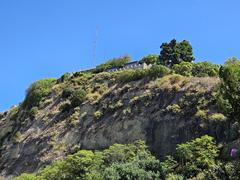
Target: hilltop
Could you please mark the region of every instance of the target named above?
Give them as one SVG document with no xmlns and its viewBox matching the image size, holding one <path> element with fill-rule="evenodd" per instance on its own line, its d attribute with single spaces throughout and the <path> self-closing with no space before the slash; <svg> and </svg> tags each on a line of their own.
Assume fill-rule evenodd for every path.
<svg viewBox="0 0 240 180">
<path fill-rule="evenodd" d="M 0 158 L 0 175 L 5 176 L 16 176 L 26 172 L 31 173 L 36 172 L 55 161 L 63 158 L 80 150 L 103 150 L 116 143 L 124 144 L 133 143 L 140 139 L 144 141 L 153 155 L 162 162 L 169 155 L 176 157 L 176 146 L 206 135 L 212 136 L 221 147 L 217 158 L 222 161 L 227 161 L 231 159 L 229 152 L 231 148 L 238 146 L 238 127 L 235 121 L 228 119 L 232 116 L 227 114 L 219 100 L 221 95 L 219 88 L 225 79 L 219 76 L 219 71 L 224 72 L 224 68 L 220 70 L 220 66 L 205 62 L 196 63 L 184 61 L 174 64 L 170 60 L 165 65 L 157 63 L 159 56 L 151 55 L 143 58 L 141 63 L 152 64 L 146 68 L 136 68 L 124 69 L 113 72 L 107 72 L 106 70 L 113 67 L 120 67 L 131 60 L 127 56 L 116 58 L 105 63 L 92 70 L 74 73 L 67 73 L 58 79 L 46 79 L 35 82 L 28 89 L 25 100 L 18 106 L 0 114 Z"/>
</svg>

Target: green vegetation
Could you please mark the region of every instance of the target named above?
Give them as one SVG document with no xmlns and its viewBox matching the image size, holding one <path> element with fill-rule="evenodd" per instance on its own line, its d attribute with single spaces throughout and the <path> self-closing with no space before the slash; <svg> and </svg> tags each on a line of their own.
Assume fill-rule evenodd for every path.
<svg viewBox="0 0 240 180">
<path fill-rule="evenodd" d="M 184 61 L 186 62 L 190 62 L 194 61 L 195 58 L 193 56 L 192 47 L 188 41 L 184 40 L 180 42 L 178 42 L 174 39 L 168 43 L 164 43 L 160 46 L 161 50 L 160 55 L 160 63 L 167 66 L 171 67 L 176 64 L 178 64 Z"/>
<path fill-rule="evenodd" d="M 146 63 L 147 65 L 151 64 L 155 64 L 159 63 L 159 55 L 151 54 L 149 55 L 148 55 L 144 57 L 140 60 L 140 63 Z"/>
<path fill-rule="evenodd" d="M 185 76 L 192 76 L 193 63 L 189 62 L 182 62 L 179 64 L 175 64 L 172 69 L 173 69 L 175 73 Z"/>
<path fill-rule="evenodd" d="M 218 76 L 219 70 L 219 66 L 215 64 L 213 64 L 209 62 L 197 62 L 199 63 L 194 63 L 192 69 L 192 75 L 198 77 L 213 77 Z"/>
<path fill-rule="evenodd" d="M 82 104 L 86 97 L 87 93 L 86 91 L 82 89 L 77 89 L 79 90 L 75 90 L 72 95 L 71 100 L 72 107 L 76 107 Z"/>
<path fill-rule="evenodd" d="M 52 165 L 48 166 L 35 174 L 23 174 L 13 180 L 29 179 L 50 180 L 84 179 L 88 180 L 93 179 L 103 180 L 138 179 L 184 179 L 195 178 L 210 179 L 227 178 L 226 174 L 232 175 L 237 173 L 233 168 L 233 164 L 228 164 L 224 170 L 225 165 L 221 164 L 217 159 L 219 156 L 219 148 L 212 137 L 205 135 L 200 138 L 178 145 L 176 149 L 177 153 L 176 159 L 170 156 L 166 157 L 165 161 L 161 162 L 154 157 L 147 148 L 143 141 L 137 141 L 131 144 L 124 145 L 120 144 L 116 144 L 102 151 L 81 150 L 74 154 L 69 156 L 65 159 L 54 162 Z"/>
<path fill-rule="evenodd" d="M 164 66 L 160 65 L 154 65 L 149 69 L 138 69 L 134 70 L 132 69 L 116 73 L 117 77 L 118 80 L 122 82 L 129 82 L 137 80 L 148 77 L 151 78 L 163 77 L 164 76 L 168 74 L 170 74 L 170 69 Z"/>
<path fill-rule="evenodd" d="M 24 138 L 23 129 L 18 129 L 21 124 L 30 124 L 26 120 L 40 119 L 43 108 L 50 104 L 57 104 L 56 113 L 48 114 L 43 118 L 50 119 L 52 114 L 57 118 L 63 118 L 62 125 L 67 121 L 68 128 L 77 127 L 76 125 L 87 126 L 93 125 L 106 117 L 111 113 L 117 118 L 122 115 L 124 120 L 136 116 L 137 108 L 141 117 L 141 108 L 154 107 L 153 113 L 172 115 L 188 120 L 191 115 L 199 126 L 200 132 L 193 132 L 195 137 L 204 132 L 208 132 L 207 128 L 212 124 L 221 122 L 229 125 L 229 130 L 224 130 L 216 126 L 220 133 L 235 132 L 235 139 L 239 137 L 240 109 L 240 61 L 235 58 L 229 59 L 221 68 L 217 65 L 209 62 L 192 63 L 194 59 L 191 45 L 186 41 L 178 42 L 174 39 L 169 43 L 163 43 L 160 55 L 148 55 L 141 59 L 140 63 L 153 64 L 145 69 L 131 69 L 110 73 L 104 71 L 112 67 L 120 67 L 130 61 L 130 57 L 126 56 L 119 58 L 115 58 L 97 67 L 94 72 L 79 72 L 72 74 L 66 73 L 57 81 L 53 79 L 45 79 L 33 83 L 27 91 L 26 97 L 21 107 L 12 109 L 9 113 L 12 121 L 17 124 L 14 130 L 13 142 L 17 143 Z M 24 174 L 16 178 L 18 180 L 79 179 L 173 179 L 233 179 L 240 176 L 240 167 L 239 158 L 230 162 L 221 161 L 220 152 L 221 148 L 216 143 L 212 137 L 206 135 L 189 142 L 178 145 L 175 154 L 165 157 L 165 161 L 161 162 L 152 155 L 141 140 L 127 145 L 116 144 L 103 151 L 92 151 L 82 150 L 54 163 L 35 174 Z M 218 75 L 221 80 L 220 85 L 208 94 L 197 87 L 209 86 L 202 80 L 218 81 Z M 63 141 L 54 140 L 51 144 L 56 153 L 62 153 L 66 147 Z M 171 91 L 172 95 L 170 102 L 164 102 L 164 98 L 156 98 L 163 91 Z M 138 87 L 134 87 L 135 83 L 144 86 L 139 92 L 135 93 Z M 8 136 L 11 141 L 10 134 L 2 138 L 0 145 Z M 159 109 L 160 105 L 152 103 L 164 104 L 165 109 Z M 215 78 L 190 78 L 192 77 L 217 77 Z M 1 114 L 2 119 L 8 115 Z M 89 119 L 96 120 L 89 123 Z M 226 135 L 227 142 L 230 136 Z M 92 106 L 97 112 L 92 111 Z M 18 120 L 18 115 L 23 117 Z M 125 92 L 129 92 L 125 97 Z M 138 82 L 131 81 L 143 80 Z"/>
<path fill-rule="evenodd" d="M 103 72 L 104 71 L 110 68 L 115 67 L 120 67 L 127 63 L 131 61 L 131 57 L 130 57 L 126 55 L 127 56 L 125 56 L 118 58 L 114 58 L 108 61 L 107 62 L 96 67 L 95 73 Z"/>
<path fill-rule="evenodd" d="M 17 180 L 27 179 L 52 180 L 56 180 L 79 179 L 123 179 L 155 179 L 159 177 L 159 167 L 160 163 L 155 157 L 151 155 L 144 143 L 141 141 L 137 141 L 133 143 L 126 145 L 116 144 L 103 151 L 97 151 L 95 152 L 87 150 L 81 150 L 74 154 L 73 155 L 69 155 L 66 159 L 58 161 L 47 167 L 42 170 L 36 174 L 24 174 L 14 179 Z"/>
<path fill-rule="evenodd" d="M 194 177 L 201 173 L 205 171 L 208 171 L 214 168 L 217 164 L 216 158 L 219 156 L 219 148 L 215 143 L 213 138 L 206 135 L 204 136 L 196 139 L 187 143 L 179 145 L 176 149 L 179 159 L 181 163 L 181 167 L 179 170 L 184 176 L 188 178 L 190 177 Z"/>
<path fill-rule="evenodd" d="M 35 107 L 31 108 L 31 110 L 29 112 L 30 118 L 33 119 L 35 118 L 38 112 L 38 108 L 36 107 Z"/>
<path fill-rule="evenodd" d="M 71 103 L 72 104 L 65 103 L 67 104 L 64 104 L 61 108 L 62 111 L 66 112 L 70 110 L 72 108 L 74 108 L 81 105 L 84 101 L 86 99 L 87 93 L 85 90 L 81 89 L 81 88 L 76 90 L 72 88 L 67 88 L 63 90 L 62 94 L 62 98 L 67 99 L 69 99 Z"/>
<path fill-rule="evenodd" d="M 172 69 L 173 69 L 175 73 L 185 76 L 205 77 L 214 77 L 218 76 L 219 70 L 219 66 L 211 63 L 209 62 L 202 62 L 194 63 L 186 62 L 182 62 L 179 64 L 175 64 Z"/>
<path fill-rule="evenodd" d="M 103 115 L 104 114 L 100 111 L 96 111 L 94 114 L 94 119 L 96 120 L 100 119 Z"/>
<path fill-rule="evenodd" d="M 65 73 L 64 76 L 63 74 L 59 80 L 60 82 L 64 82 L 70 80 L 70 79 L 72 76 L 72 74 L 70 73 Z"/>
<path fill-rule="evenodd" d="M 220 72 L 220 77 L 222 80 L 219 90 L 218 99 L 218 104 L 221 109 L 225 115 L 234 121 L 240 122 L 240 103 L 239 105 L 240 99 L 240 92 L 239 88 L 240 80 L 240 61 L 235 58 L 233 58 L 226 61 L 225 65 L 221 67 Z"/>
<path fill-rule="evenodd" d="M 33 83 L 27 91 L 27 94 L 25 99 L 22 105 L 22 107 L 28 109 L 28 110 L 34 107 L 38 107 L 40 104 L 42 102 L 48 97 L 51 92 L 51 89 L 56 82 L 56 79 L 54 79 L 50 78 L 52 79 L 47 79 L 36 81 L 38 82 Z"/>
</svg>

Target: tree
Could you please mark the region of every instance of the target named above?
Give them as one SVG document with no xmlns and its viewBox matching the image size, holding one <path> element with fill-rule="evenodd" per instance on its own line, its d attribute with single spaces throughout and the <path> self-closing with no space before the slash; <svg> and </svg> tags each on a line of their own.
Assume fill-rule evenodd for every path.
<svg viewBox="0 0 240 180">
<path fill-rule="evenodd" d="M 237 58 L 232 58 L 227 60 L 225 64 L 220 69 L 219 75 L 221 79 L 221 84 L 219 89 L 218 104 L 221 109 L 229 118 L 230 119 L 240 122 L 240 62 Z"/>
<path fill-rule="evenodd" d="M 162 49 L 160 53 L 160 61 L 163 65 L 172 66 L 175 64 L 178 64 L 183 61 L 187 62 L 191 62 L 194 61 L 195 58 L 193 56 L 192 47 L 188 41 L 184 40 L 179 43 L 175 40 L 177 39 L 174 39 L 169 42 L 171 43 L 164 43 L 159 47 Z"/>
<path fill-rule="evenodd" d="M 156 64 L 159 60 L 159 55 L 153 54 L 149 54 L 151 55 L 148 55 L 144 57 L 140 60 L 140 63 L 145 63 L 149 65 L 150 64 Z"/>
<path fill-rule="evenodd" d="M 217 164 L 216 158 L 219 156 L 219 148 L 216 144 L 213 138 L 207 135 L 201 137 L 186 143 L 178 145 L 176 149 L 180 161 L 181 167 L 181 173 L 185 175 L 185 177 L 193 177 L 200 173 L 204 171 L 207 171 L 215 167 Z"/>
</svg>

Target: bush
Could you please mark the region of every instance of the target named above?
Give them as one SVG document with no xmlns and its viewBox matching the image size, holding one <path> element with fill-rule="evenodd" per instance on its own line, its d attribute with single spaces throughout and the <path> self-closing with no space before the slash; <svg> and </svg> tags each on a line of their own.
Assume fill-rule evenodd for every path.
<svg viewBox="0 0 240 180">
<path fill-rule="evenodd" d="M 101 118 L 103 114 L 101 111 L 96 111 L 94 114 L 94 119 L 97 120 Z"/>
<path fill-rule="evenodd" d="M 38 81 L 32 84 L 28 90 L 27 89 L 27 94 L 25 99 L 22 105 L 22 107 L 28 109 L 28 110 L 32 108 L 33 107 L 39 107 L 40 103 L 47 98 L 51 91 L 51 89 L 56 82 L 56 80 L 51 78 L 52 79 L 46 79 Z"/>
<path fill-rule="evenodd" d="M 171 173 L 166 176 L 166 180 L 184 180 L 184 177 L 181 175 L 179 175 Z"/>
<path fill-rule="evenodd" d="M 125 145 L 116 144 L 103 151 L 98 151 L 94 152 L 89 150 L 81 150 L 76 153 L 72 155 L 67 156 L 65 159 L 54 162 L 52 165 L 46 167 L 39 172 L 35 175 L 25 175 L 19 176 L 17 180 L 21 180 L 25 177 L 34 177 L 31 180 L 36 177 L 36 179 L 44 180 L 79 179 L 98 179 L 96 180 L 108 179 L 159 179 L 160 173 L 159 171 L 160 165 L 159 161 L 148 151 L 146 145 L 141 141 L 137 141 L 131 144 Z"/>
<path fill-rule="evenodd" d="M 225 64 L 221 68 L 219 74 L 222 81 L 219 87 L 217 101 L 218 105 L 221 110 L 231 121 L 235 121 L 240 122 L 240 110 L 239 106 L 240 98 L 240 93 L 239 89 L 240 85 L 240 60 L 236 59 L 237 58 L 234 58 L 227 60 Z"/>
<path fill-rule="evenodd" d="M 102 83 L 107 80 L 108 82 L 110 78 L 111 78 L 112 74 L 108 72 L 101 72 L 103 73 L 99 73 L 95 75 L 94 79 L 95 77 L 94 81 L 95 79 L 95 82 L 100 83 Z"/>
<path fill-rule="evenodd" d="M 70 73 L 64 73 L 66 74 L 62 75 L 60 79 L 58 79 L 58 82 L 64 82 L 68 80 L 72 77 L 72 74 Z"/>
<path fill-rule="evenodd" d="M 67 113 L 72 109 L 72 105 L 69 103 L 65 103 L 61 105 L 59 109 L 62 113 Z"/>
<path fill-rule="evenodd" d="M 162 77 L 166 75 L 170 74 L 170 69 L 165 66 L 159 65 L 154 65 L 149 69 L 148 70 L 148 74 L 150 77 L 157 78 Z"/>
<path fill-rule="evenodd" d="M 192 73 L 193 63 L 187 62 L 182 62 L 179 64 L 177 64 L 173 66 L 173 69 L 175 73 L 185 76 L 192 76 Z"/>
<path fill-rule="evenodd" d="M 132 69 L 124 71 L 117 73 L 117 79 L 121 81 L 122 82 L 128 82 L 135 81 L 147 77 L 153 78 L 162 77 L 166 75 L 171 73 L 170 69 L 164 66 L 160 65 L 154 65 L 149 69 Z"/>
<path fill-rule="evenodd" d="M 151 54 L 150 55 L 143 57 L 140 61 L 140 63 L 146 63 L 147 65 L 151 64 L 155 64 L 159 62 L 159 55 Z"/>
<path fill-rule="evenodd" d="M 195 115 L 196 117 L 202 120 L 206 119 L 207 118 L 207 114 L 206 110 L 198 110 Z"/>
<path fill-rule="evenodd" d="M 120 67 L 127 63 L 131 61 L 131 57 L 130 57 L 126 55 L 127 56 L 125 56 L 118 58 L 114 58 L 108 61 L 107 62 L 96 67 L 95 72 L 96 73 L 102 72 L 110 68 L 115 67 Z"/>
<path fill-rule="evenodd" d="M 31 110 L 29 111 L 29 115 L 31 119 L 34 119 L 36 116 L 38 112 L 38 108 L 36 107 L 35 107 L 31 108 Z"/>
<path fill-rule="evenodd" d="M 191 141 L 177 146 L 176 150 L 179 158 L 179 160 L 181 163 L 181 174 L 184 174 L 185 177 L 193 177 L 202 172 L 206 170 L 210 170 L 210 169 L 215 167 L 217 163 L 216 159 L 219 155 L 219 148 L 216 144 L 213 138 L 207 135 L 206 135 Z"/>
<path fill-rule="evenodd" d="M 198 63 L 194 63 L 192 69 L 192 75 L 198 77 L 213 77 L 218 76 L 219 72 L 219 67 L 218 65 L 207 62 L 200 62 Z"/>
<path fill-rule="evenodd" d="M 122 82 L 129 82 L 141 79 L 146 76 L 146 70 L 142 69 L 140 69 L 132 70 L 134 69 L 131 69 L 117 73 L 117 79 Z"/>
<path fill-rule="evenodd" d="M 173 104 L 168 106 L 167 107 L 166 109 L 170 112 L 175 113 L 173 114 L 177 114 L 181 113 L 181 109 L 179 105 L 177 104 Z"/>
<path fill-rule="evenodd" d="M 67 98 L 72 97 L 72 95 L 73 95 L 75 90 L 72 88 L 67 88 L 63 90 L 62 94 L 62 98 L 66 99 Z"/>
<path fill-rule="evenodd" d="M 219 113 L 215 113 L 209 116 L 209 118 L 210 120 L 215 121 L 222 121 L 226 120 L 226 118 L 223 114 Z"/>
<path fill-rule="evenodd" d="M 71 104 L 73 108 L 74 108 L 81 105 L 86 98 L 87 93 L 86 91 L 82 89 L 77 89 L 79 90 L 75 90 L 73 93 L 71 100 Z"/>
<path fill-rule="evenodd" d="M 25 173 L 20 176 L 13 179 L 14 180 L 38 180 L 37 176 L 34 174 L 29 174 Z"/>
</svg>

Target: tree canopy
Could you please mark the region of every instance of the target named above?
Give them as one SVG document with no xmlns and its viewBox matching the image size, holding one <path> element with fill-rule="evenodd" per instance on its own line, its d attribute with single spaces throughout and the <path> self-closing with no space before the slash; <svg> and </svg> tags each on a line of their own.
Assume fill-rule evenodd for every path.
<svg viewBox="0 0 240 180">
<path fill-rule="evenodd" d="M 220 107 L 226 114 L 226 115 L 230 117 L 230 119 L 240 122 L 240 61 L 236 58 L 231 58 L 226 61 L 224 65 L 220 69 L 219 75 L 222 80 L 219 90 L 219 92 L 218 103 Z"/>
<path fill-rule="evenodd" d="M 178 64 L 182 62 L 183 61 L 187 62 L 191 62 L 195 60 L 195 59 L 193 56 L 193 52 L 191 44 L 188 41 L 184 40 L 178 43 L 176 39 L 174 39 L 169 42 L 169 43 L 164 43 L 160 46 L 161 50 L 160 55 L 160 61 L 163 65 L 172 66 L 175 64 Z"/>
</svg>

